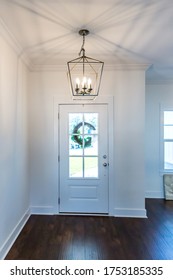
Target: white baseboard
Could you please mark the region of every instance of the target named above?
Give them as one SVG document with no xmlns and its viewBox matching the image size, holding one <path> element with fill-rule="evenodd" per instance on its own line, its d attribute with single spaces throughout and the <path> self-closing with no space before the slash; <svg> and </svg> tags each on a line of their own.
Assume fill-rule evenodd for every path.
<svg viewBox="0 0 173 280">
<path fill-rule="evenodd" d="M 19 221 L 10 234 L 7 238 L 3 245 L 1 246 L 0 251 L 0 259 L 3 260 L 9 251 L 15 241 L 20 233 L 22 229 L 26 223 L 30 216 L 30 212 L 29 209 L 28 209 Z"/>
<path fill-rule="evenodd" d="M 55 208 L 56 207 L 50 206 L 31 206 L 30 209 L 30 214 L 33 215 L 31 214 L 35 215 L 33 214 L 38 215 L 54 215 L 56 213 Z"/>
<path fill-rule="evenodd" d="M 138 218 L 147 218 L 146 209 L 136 209 L 120 208 L 114 208 L 114 216 L 117 217 L 123 217 Z"/>
<path fill-rule="evenodd" d="M 164 194 L 163 191 L 146 191 L 145 196 L 147 198 L 156 198 L 160 199 L 164 198 Z"/>
</svg>

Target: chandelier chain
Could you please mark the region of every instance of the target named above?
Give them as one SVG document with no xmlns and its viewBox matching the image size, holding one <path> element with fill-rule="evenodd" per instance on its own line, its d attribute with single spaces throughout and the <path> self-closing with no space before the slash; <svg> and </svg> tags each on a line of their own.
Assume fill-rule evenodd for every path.
<svg viewBox="0 0 173 280">
<path fill-rule="evenodd" d="M 85 40 L 85 34 L 83 34 L 83 41 L 79 54 L 80 57 L 81 55 L 82 50 L 83 52 L 83 56 L 85 53 L 85 48 L 84 50 Z"/>
</svg>

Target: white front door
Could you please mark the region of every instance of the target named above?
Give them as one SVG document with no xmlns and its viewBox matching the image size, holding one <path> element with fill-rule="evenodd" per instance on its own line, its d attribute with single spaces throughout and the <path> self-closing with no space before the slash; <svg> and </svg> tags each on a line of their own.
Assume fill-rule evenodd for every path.
<svg viewBox="0 0 173 280">
<path fill-rule="evenodd" d="M 107 108 L 107 104 L 99 105 L 101 104 L 88 105 L 78 105 L 60 105 L 60 175 L 60 212 L 81 213 L 108 213 L 108 129 Z"/>
</svg>

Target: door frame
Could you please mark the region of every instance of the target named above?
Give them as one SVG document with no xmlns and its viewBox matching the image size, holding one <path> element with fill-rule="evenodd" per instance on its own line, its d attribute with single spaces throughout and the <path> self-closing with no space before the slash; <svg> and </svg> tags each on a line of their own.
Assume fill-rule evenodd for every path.
<svg viewBox="0 0 173 280">
<path fill-rule="evenodd" d="M 108 124 L 109 122 L 108 133 L 109 137 L 108 138 L 108 150 L 109 158 L 108 191 L 108 207 L 109 205 L 108 214 L 109 216 L 113 216 L 114 210 L 115 204 L 114 206 L 115 196 L 115 189 L 114 166 L 114 147 L 113 143 L 114 137 L 114 98 L 113 96 L 109 96 L 97 97 L 96 100 L 72 100 L 71 98 L 67 97 L 59 97 L 55 96 L 54 99 L 54 161 L 56 169 L 58 185 L 57 186 L 57 198 L 56 202 L 55 209 L 56 214 L 62 215 L 59 210 L 59 205 L 60 183 L 60 163 L 59 159 L 60 149 L 60 143 L 59 138 L 60 140 L 59 126 L 60 128 L 59 119 L 59 113 L 60 105 L 73 105 L 82 104 L 93 105 L 106 104 L 108 107 Z M 76 214 L 80 216 L 80 213 Z"/>
</svg>

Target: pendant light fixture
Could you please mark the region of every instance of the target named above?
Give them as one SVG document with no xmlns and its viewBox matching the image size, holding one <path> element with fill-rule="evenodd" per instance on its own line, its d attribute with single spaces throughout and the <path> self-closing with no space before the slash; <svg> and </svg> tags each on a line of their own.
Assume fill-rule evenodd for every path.
<svg viewBox="0 0 173 280">
<path fill-rule="evenodd" d="M 71 94 L 72 92 L 73 99 L 94 99 L 98 96 L 100 87 L 102 74 L 103 70 L 104 62 L 98 60 L 87 56 L 85 54 L 85 37 L 89 34 L 89 30 L 83 29 L 79 31 L 79 36 L 80 34 L 83 38 L 83 42 L 79 53 L 79 57 L 68 62 L 67 61 L 68 72 L 68 76 L 70 84 Z"/>
</svg>

